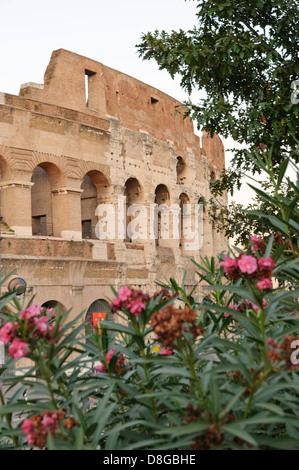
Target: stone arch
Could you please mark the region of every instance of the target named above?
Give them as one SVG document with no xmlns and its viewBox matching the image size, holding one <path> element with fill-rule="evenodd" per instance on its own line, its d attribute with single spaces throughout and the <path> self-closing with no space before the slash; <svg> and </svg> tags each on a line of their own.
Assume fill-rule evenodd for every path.
<svg viewBox="0 0 299 470">
<path fill-rule="evenodd" d="M 95 182 L 99 182 L 103 185 L 111 185 L 110 169 L 110 165 L 101 164 L 101 163 L 82 161 L 78 161 L 78 176 L 82 181 L 86 174 L 92 176 Z"/>
<path fill-rule="evenodd" d="M 106 176 L 100 170 L 89 170 L 84 176 L 82 181 L 81 188 L 82 191 L 81 196 L 81 216 L 82 234 L 82 238 L 87 238 L 96 239 L 96 225 L 98 221 L 98 217 L 96 215 L 96 209 L 99 204 L 107 202 L 107 199 L 109 195 L 110 183 Z"/>
<path fill-rule="evenodd" d="M 97 323 L 98 319 L 97 313 L 98 314 L 106 314 L 105 318 L 109 320 L 109 321 L 113 321 L 113 315 L 111 311 L 111 307 L 108 301 L 102 298 L 99 298 L 92 302 L 88 308 L 85 315 L 85 322 L 89 329 L 92 331 Z M 100 317 L 100 321 L 104 317 Z"/>
<path fill-rule="evenodd" d="M 160 204 L 165 204 L 169 205 L 170 203 L 170 194 L 167 186 L 163 184 L 160 184 L 156 187 L 155 192 L 155 203 Z"/>
<path fill-rule="evenodd" d="M 67 309 L 64 304 L 59 301 L 55 300 L 51 299 L 53 300 L 49 300 L 42 303 L 41 306 L 49 309 L 51 308 L 56 309 L 58 306 L 60 309 L 61 314 L 65 314 L 67 310 Z"/>
<path fill-rule="evenodd" d="M 134 177 L 131 177 L 126 180 L 125 185 L 125 195 L 128 199 L 130 203 L 136 203 L 140 202 L 143 190 L 141 185 L 138 179 Z"/>
<path fill-rule="evenodd" d="M 61 228 L 63 217 L 64 219 L 63 207 L 54 197 L 66 184 L 65 178 L 58 166 L 51 162 L 42 162 L 35 167 L 32 174 L 31 181 L 33 184 L 31 191 L 31 206 L 32 228 L 32 234 L 34 235 L 53 236 L 60 237 L 61 233 L 60 226 Z"/>
</svg>

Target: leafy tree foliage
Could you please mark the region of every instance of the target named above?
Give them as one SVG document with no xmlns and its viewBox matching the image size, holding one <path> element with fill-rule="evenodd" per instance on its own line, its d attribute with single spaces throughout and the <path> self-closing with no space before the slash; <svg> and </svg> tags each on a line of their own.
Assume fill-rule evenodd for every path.
<svg viewBox="0 0 299 470">
<path fill-rule="evenodd" d="M 276 181 L 270 178 L 260 183 L 260 188 L 255 188 L 256 192 L 255 196 L 245 209 L 241 204 L 234 201 L 227 205 L 222 202 L 220 198 L 215 197 L 211 197 L 209 201 L 202 201 L 208 210 L 210 221 L 218 231 L 222 230 L 228 239 L 233 239 L 235 244 L 246 246 L 251 238 L 252 234 L 266 238 L 273 234 L 281 233 L 280 242 L 286 235 L 285 230 L 281 231 L 282 227 L 275 224 L 273 225 L 269 224 L 269 216 L 273 221 L 273 216 L 281 220 L 281 209 L 277 203 L 278 188 L 279 194 L 280 202 L 284 204 L 286 211 L 298 207 L 298 196 L 294 182 L 288 177 L 281 181 L 279 174 Z M 296 246 L 297 236 L 292 226 L 290 226 L 289 236 Z M 280 167 L 285 166 L 283 161 Z"/>
<path fill-rule="evenodd" d="M 199 129 L 204 129 L 212 135 L 216 133 L 226 138 L 231 137 L 242 146 L 241 150 L 235 149 L 231 168 L 223 174 L 218 186 L 213 188 L 219 192 L 239 185 L 243 171 L 259 172 L 259 168 L 247 155 L 245 148 L 251 151 L 258 150 L 262 156 L 266 148 L 273 147 L 272 159 L 275 170 L 283 156 L 293 157 L 298 163 L 298 103 L 296 85 L 299 89 L 298 74 L 299 69 L 298 56 L 298 32 L 297 21 L 299 4 L 297 0 L 241 0 L 234 2 L 227 0 L 193 0 L 198 3 L 197 25 L 190 31 L 159 31 L 143 33 L 140 43 L 137 47 L 140 55 L 144 60 L 155 59 L 161 69 L 167 70 L 173 78 L 179 74 L 182 87 L 190 94 L 194 89 L 204 91 L 206 96 L 197 103 L 187 102 L 190 117 L 196 121 Z"/>
</svg>

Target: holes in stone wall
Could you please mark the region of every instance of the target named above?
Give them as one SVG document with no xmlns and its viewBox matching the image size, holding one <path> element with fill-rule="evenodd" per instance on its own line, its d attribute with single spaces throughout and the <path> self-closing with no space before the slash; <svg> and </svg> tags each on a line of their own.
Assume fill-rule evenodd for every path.
<svg viewBox="0 0 299 470">
<path fill-rule="evenodd" d="M 177 175 L 177 184 L 184 184 L 186 177 L 186 165 L 184 159 L 180 156 L 178 156 L 177 159 L 176 171 Z"/>
<path fill-rule="evenodd" d="M 95 104 L 96 84 L 95 82 L 96 74 L 95 72 L 85 69 L 85 98 L 86 106 L 90 108 L 96 108 Z"/>
</svg>

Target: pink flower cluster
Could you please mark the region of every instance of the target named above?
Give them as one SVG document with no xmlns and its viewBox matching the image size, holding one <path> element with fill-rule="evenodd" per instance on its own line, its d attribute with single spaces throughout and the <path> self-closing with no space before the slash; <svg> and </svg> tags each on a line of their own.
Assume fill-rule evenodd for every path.
<svg viewBox="0 0 299 470">
<path fill-rule="evenodd" d="M 95 369 L 96 373 L 103 372 L 108 372 L 107 364 L 108 365 L 109 365 L 111 360 L 114 355 L 115 351 L 115 348 L 113 348 L 107 353 L 106 358 L 106 363 L 102 361 Z M 112 372 L 117 375 L 121 375 L 123 374 L 125 370 L 124 361 L 124 357 L 122 353 L 120 353 L 117 359 L 114 370 Z"/>
<path fill-rule="evenodd" d="M 173 355 L 173 351 L 168 347 L 164 349 L 163 349 L 158 353 L 161 355 Z"/>
<path fill-rule="evenodd" d="M 243 276 L 250 279 L 256 280 L 258 289 L 262 290 L 266 290 L 271 289 L 272 285 L 271 279 L 273 267 L 277 266 L 270 257 L 268 258 L 263 257 L 258 257 L 251 255 L 242 254 L 237 258 L 233 259 L 224 255 L 224 261 L 220 262 L 220 266 L 223 266 L 225 273 L 229 279 L 236 280 Z M 256 239 L 255 241 L 256 245 L 257 243 Z M 257 237 L 255 237 L 258 241 Z"/>
<path fill-rule="evenodd" d="M 66 412 L 60 409 L 54 412 L 50 410 L 46 410 L 43 414 L 38 415 L 34 415 L 24 420 L 21 426 L 21 428 L 26 435 L 26 440 L 28 445 L 34 445 L 41 449 L 45 446 L 48 433 L 54 436 L 58 433 L 59 425 L 60 422 L 64 421 L 64 427 L 67 431 L 71 431 L 74 426 L 78 425 L 78 421 L 77 421 L 71 417 L 66 417 Z"/>
<path fill-rule="evenodd" d="M 257 251 L 262 252 L 264 252 L 266 247 L 266 245 L 265 241 L 258 237 L 254 235 L 251 237 L 252 245 L 251 250 L 253 253 Z"/>
<path fill-rule="evenodd" d="M 28 350 L 29 344 L 32 339 L 38 339 L 43 338 L 50 342 L 53 342 L 53 332 L 55 325 L 55 312 L 52 308 L 48 309 L 33 304 L 21 311 L 17 319 L 6 322 L 0 331 L 0 340 L 5 344 L 11 343 L 8 349 L 10 356 L 14 359 L 19 359 L 28 355 L 29 349 Z"/>
<path fill-rule="evenodd" d="M 111 309 L 113 313 L 119 310 L 125 309 L 132 315 L 137 316 L 141 314 L 146 307 L 146 303 L 148 302 L 150 298 L 148 294 L 144 294 L 141 290 L 135 290 L 126 286 L 119 289 L 118 296 L 113 300 Z"/>
<path fill-rule="evenodd" d="M 257 314 L 260 310 L 260 307 L 255 304 L 247 299 L 243 299 L 245 300 L 241 302 L 238 304 L 231 304 L 229 307 L 234 310 L 242 312 L 246 312 L 247 309 L 253 309 Z M 267 303 L 265 299 L 263 299 L 263 308 L 265 308 L 267 307 Z M 225 317 L 229 317 L 229 313 L 224 313 Z"/>
</svg>

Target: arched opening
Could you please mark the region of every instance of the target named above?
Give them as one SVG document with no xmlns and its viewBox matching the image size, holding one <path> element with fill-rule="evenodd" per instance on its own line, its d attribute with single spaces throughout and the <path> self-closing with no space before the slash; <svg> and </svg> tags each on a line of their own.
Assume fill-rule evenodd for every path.
<svg viewBox="0 0 299 470">
<path fill-rule="evenodd" d="M 141 202 L 141 198 L 142 190 L 139 181 L 135 178 L 131 177 L 126 181 L 124 194 L 126 198 L 126 242 L 132 242 L 132 237 L 130 233 L 129 226 L 130 222 L 135 218 L 130 214 L 130 206 L 134 204 L 138 204 Z"/>
<path fill-rule="evenodd" d="M 94 331 L 96 327 L 100 327 L 100 322 L 104 319 L 111 321 L 113 321 L 113 316 L 110 305 L 106 300 L 102 299 L 98 299 L 92 303 L 89 307 L 86 314 L 85 319 L 86 325 L 88 326 L 89 330 Z"/>
<path fill-rule="evenodd" d="M 81 186 L 82 193 L 81 194 L 81 214 L 82 236 L 83 239 L 96 239 L 96 226 L 98 222 L 98 218 L 96 215 L 96 209 L 99 204 L 104 202 L 108 192 L 109 183 L 104 174 L 96 170 L 91 170 L 84 177 Z"/>
<path fill-rule="evenodd" d="M 54 308 L 52 309 L 60 309 L 60 313 L 62 314 L 66 313 L 67 309 L 66 308 L 63 304 L 56 300 L 51 300 L 44 302 L 41 306 L 48 309 Z"/>
<path fill-rule="evenodd" d="M 31 180 L 34 184 L 31 191 L 31 202 L 32 224 L 32 235 L 38 235 L 53 236 L 53 225 L 52 202 L 51 185 L 49 177 L 46 171 L 41 168 L 42 167 L 37 166 L 34 171 Z"/>
<path fill-rule="evenodd" d="M 161 240 L 169 240 L 170 235 L 169 230 L 170 224 L 169 217 L 169 213 L 170 197 L 168 189 L 164 184 L 161 184 L 156 187 L 155 194 L 155 204 L 157 204 L 157 208 L 155 213 L 156 221 L 155 219 L 156 235 L 156 244 L 157 246 L 161 245 Z"/>
<path fill-rule="evenodd" d="M 53 202 L 53 191 L 57 190 L 64 185 L 64 179 L 60 170 L 55 164 L 46 162 L 38 165 L 34 170 L 32 175 L 31 182 L 34 183 L 31 190 L 31 206 L 32 228 L 32 235 L 54 236 L 61 237 L 61 221 L 64 217 L 61 205 Z"/>
<path fill-rule="evenodd" d="M 176 171 L 177 177 L 177 184 L 184 184 L 186 177 L 186 165 L 184 159 L 180 156 L 178 156 L 177 159 Z"/>
</svg>

